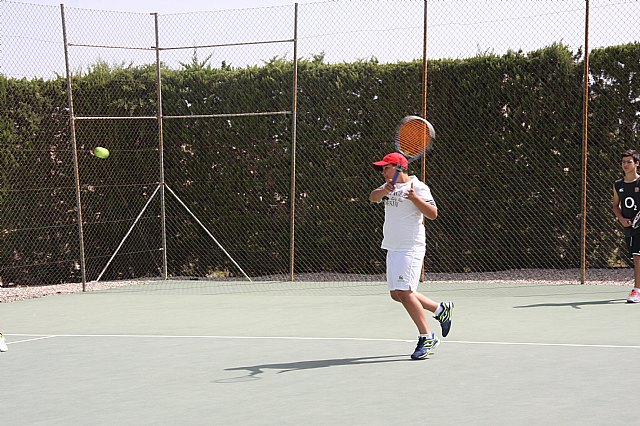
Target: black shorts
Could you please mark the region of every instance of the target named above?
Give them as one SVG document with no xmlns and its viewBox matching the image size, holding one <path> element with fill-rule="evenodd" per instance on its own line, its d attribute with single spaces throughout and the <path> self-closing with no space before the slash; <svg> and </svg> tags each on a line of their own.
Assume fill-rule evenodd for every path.
<svg viewBox="0 0 640 426">
<path fill-rule="evenodd" d="M 633 256 L 640 256 L 640 235 L 637 235 L 633 236 L 629 236 L 625 237 L 625 242 L 629 251 L 629 255 L 633 258 Z"/>
</svg>

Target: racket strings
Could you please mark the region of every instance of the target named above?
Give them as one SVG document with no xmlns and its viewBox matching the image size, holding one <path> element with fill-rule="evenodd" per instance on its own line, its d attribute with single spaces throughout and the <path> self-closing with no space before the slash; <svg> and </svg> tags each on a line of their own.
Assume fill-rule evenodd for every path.
<svg viewBox="0 0 640 426">
<path fill-rule="evenodd" d="M 398 130 L 398 142 L 400 150 L 406 155 L 414 157 L 421 154 L 430 146 L 431 140 L 431 135 L 427 125 L 423 121 L 417 120 L 412 120 L 402 124 Z"/>
</svg>

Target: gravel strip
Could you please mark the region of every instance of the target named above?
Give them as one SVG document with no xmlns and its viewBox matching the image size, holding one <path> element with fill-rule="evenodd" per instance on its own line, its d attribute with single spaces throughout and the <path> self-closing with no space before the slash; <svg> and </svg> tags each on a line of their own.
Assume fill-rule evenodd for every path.
<svg viewBox="0 0 640 426">
<path fill-rule="evenodd" d="M 535 270 L 514 270 L 497 272 L 449 274 L 437 273 L 427 273 L 426 278 L 427 282 L 461 282 L 503 285 L 555 285 L 580 284 L 580 270 L 576 269 L 569 270 L 537 269 Z M 30 299 L 60 294 L 65 294 L 83 292 L 81 283 L 64 284 L 40 286 L 0 286 L 0 302 L 10 302 Z M 633 270 L 629 268 L 587 270 L 587 285 L 613 285 L 624 286 L 633 284 Z M 351 282 L 385 282 L 385 275 L 369 275 L 322 273 L 300 274 L 296 276 L 296 282 L 344 282 L 346 287 Z M 86 291 L 96 291 L 128 286 L 145 285 L 157 283 L 157 279 L 137 280 L 90 282 L 86 284 Z M 287 282 L 289 277 L 285 275 L 252 278 L 257 282 L 266 281 Z M 189 280 L 194 278 L 184 277 L 171 277 L 172 280 Z M 217 280 L 226 283 L 234 280 Z M 240 280 L 246 284 L 246 280 Z"/>
<path fill-rule="evenodd" d="M 82 283 L 68 283 L 64 284 L 37 286 L 27 286 L 25 285 L 4 287 L 0 285 L 0 302 L 10 302 L 30 299 L 60 294 L 66 294 L 82 292 Z M 86 287 L 86 291 L 97 291 L 120 287 L 136 285 L 142 285 L 151 283 L 152 281 L 149 280 L 145 281 L 116 281 L 94 282 L 87 283 Z"/>
</svg>

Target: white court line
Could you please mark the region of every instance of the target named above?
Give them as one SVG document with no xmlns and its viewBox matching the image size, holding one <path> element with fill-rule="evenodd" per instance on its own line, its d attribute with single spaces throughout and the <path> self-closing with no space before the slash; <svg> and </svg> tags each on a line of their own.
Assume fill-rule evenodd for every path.
<svg viewBox="0 0 640 426">
<path fill-rule="evenodd" d="M 484 341 L 455 341 L 445 340 L 443 341 L 448 343 L 471 344 L 501 345 L 512 345 L 535 346 L 547 346 L 570 347 L 584 347 L 607 348 L 625 348 L 640 349 L 640 345 L 616 345 L 594 344 L 580 344 L 558 343 L 551 343 L 529 342 L 506 342 Z"/>
<path fill-rule="evenodd" d="M 52 335 L 46 336 L 38 335 L 39 337 L 28 339 L 6 342 L 8 345 L 11 344 L 22 343 L 39 340 L 48 339 L 58 336 Z M 27 335 L 11 335 L 14 336 L 29 336 Z"/>
<path fill-rule="evenodd" d="M 403 342 L 401 343 L 413 342 L 416 340 L 396 339 L 368 338 L 344 337 L 303 337 L 281 336 L 229 336 L 207 335 L 165 335 L 121 334 L 60 334 L 43 336 L 42 334 L 3 334 L 6 336 L 41 336 L 36 338 L 9 342 L 6 343 L 20 343 L 57 337 L 86 337 L 109 338 L 145 338 L 168 339 L 241 339 L 264 340 L 314 340 L 353 341 Z M 478 345 L 531 346 L 579 347 L 608 348 L 640 349 L 640 345 L 622 345 L 588 344 L 552 343 L 528 342 L 510 342 L 488 341 L 466 341 L 446 340 L 442 339 L 443 343 Z"/>
</svg>

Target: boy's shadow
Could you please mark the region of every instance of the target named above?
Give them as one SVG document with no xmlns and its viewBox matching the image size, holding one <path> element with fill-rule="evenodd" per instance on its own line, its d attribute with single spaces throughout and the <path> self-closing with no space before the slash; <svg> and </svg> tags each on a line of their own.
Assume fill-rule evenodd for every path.
<svg viewBox="0 0 640 426">
<path fill-rule="evenodd" d="M 247 375 L 242 377 L 248 380 L 260 378 L 257 376 L 265 372 L 265 370 L 279 370 L 277 374 L 288 372 L 339 366 L 370 364 L 401 362 L 411 361 L 406 355 L 395 355 L 368 357 L 347 358 L 291 362 L 289 363 L 284 363 L 264 364 L 251 366 L 228 368 L 224 371 L 248 371 Z M 223 378 L 222 382 L 227 381 Z"/>
<path fill-rule="evenodd" d="M 626 300 L 615 299 L 610 300 L 591 301 L 577 302 L 555 303 L 543 303 L 527 305 L 514 306 L 514 308 L 521 308 L 544 307 L 552 307 L 556 306 L 560 307 L 565 306 L 569 306 L 575 309 L 581 309 L 581 306 L 594 305 L 613 304 L 626 303 Z"/>
</svg>

